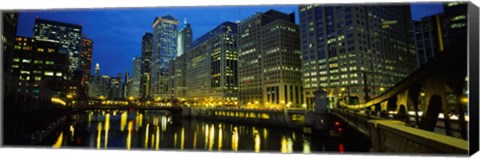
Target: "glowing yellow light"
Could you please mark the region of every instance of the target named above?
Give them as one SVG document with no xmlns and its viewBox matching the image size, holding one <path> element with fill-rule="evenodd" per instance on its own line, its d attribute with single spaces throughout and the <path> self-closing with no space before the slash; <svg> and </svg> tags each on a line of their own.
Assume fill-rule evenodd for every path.
<svg viewBox="0 0 480 158">
<path fill-rule="evenodd" d="M 52 103 L 60 104 L 61 105 L 66 106 L 66 102 L 65 101 L 61 99 L 56 97 L 52 97 L 51 100 Z"/>
<path fill-rule="evenodd" d="M 156 137 L 155 146 L 156 150 L 159 150 L 160 136 L 160 129 L 161 128 L 157 127 L 156 132 Z"/>
<path fill-rule="evenodd" d="M 97 132 L 98 130 L 97 137 L 97 149 L 100 149 L 101 142 L 101 138 L 102 124 L 99 122 L 97 126 Z"/>
<path fill-rule="evenodd" d="M 213 123 L 210 129 L 209 142 L 209 151 L 212 151 L 213 147 L 214 139 L 215 138 L 214 131 L 214 126 Z"/>
<path fill-rule="evenodd" d="M 467 104 L 469 102 L 469 98 L 465 97 L 463 97 L 462 96 L 461 101 L 463 104 Z"/>
<path fill-rule="evenodd" d="M 380 90 L 381 91 L 383 92 L 385 90 L 384 87 L 381 87 Z"/>
<path fill-rule="evenodd" d="M 219 151 L 221 151 L 222 145 L 222 129 L 220 124 L 219 126 L 219 130 L 218 133 L 219 131 L 218 142 L 218 147 Z"/>
<path fill-rule="evenodd" d="M 255 104 L 259 104 L 259 101 L 255 101 Z"/>
<path fill-rule="evenodd" d="M 181 137 L 180 150 L 183 150 L 184 148 L 184 144 L 185 134 L 183 126 L 181 132 Z"/>
<path fill-rule="evenodd" d="M 65 96 L 69 99 L 73 98 L 74 97 L 70 94 L 69 94 Z"/>
<path fill-rule="evenodd" d="M 133 125 L 133 121 L 129 121 L 128 126 L 128 133 L 126 142 L 127 142 L 126 144 L 127 150 L 130 150 L 131 146 L 131 139 L 132 135 L 131 137 Z"/>
<path fill-rule="evenodd" d="M 234 129 L 232 139 L 232 150 L 236 152 L 237 150 L 238 152 L 238 131 L 237 127 L 234 127 Z"/>
<path fill-rule="evenodd" d="M 260 152 L 260 146 L 261 142 L 260 137 L 258 133 L 259 132 L 256 132 L 255 137 L 255 152 Z"/>
<path fill-rule="evenodd" d="M 52 147 L 55 148 L 60 148 L 62 146 L 63 140 L 63 132 L 61 132 L 58 138 L 57 139 L 57 140 L 53 145 Z"/>
<path fill-rule="evenodd" d="M 144 147 L 147 148 L 148 147 L 148 143 L 149 129 L 149 124 L 146 125 L 145 140 Z"/>
<path fill-rule="evenodd" d="M 110 125 L 110 114 L 106 114 L 105 119 L 105 135 L 104 148 L 107 148 L 108 146 L 108 136 Z"/>
<path fill-rule="evenodd" d="M 282 136 L 281 143 L 281 150 L 280 148 L 281 152 L 282 153 L 287 153 L 287 141 L 285 136 Z"/>
<path fill-rule="evenodd" d="M 426 95 L 424 94 L 426 93 L 422 92 L 419 94 L 423 97 Z"/>
</svg>

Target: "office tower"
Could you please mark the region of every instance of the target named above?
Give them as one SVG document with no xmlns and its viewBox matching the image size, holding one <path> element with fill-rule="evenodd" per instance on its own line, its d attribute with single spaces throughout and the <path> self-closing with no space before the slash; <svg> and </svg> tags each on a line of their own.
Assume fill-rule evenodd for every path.
<svg viewBox="0 0 480 158">
<path fill-rule="evenodd" d="M 124 75 L 124 80 L 122 90 L 122 98 L 126 99 L 127 97 L 128 99 L 129 95 L 131 87 L 131 80 L 132 80 L 129 75 L 129 73 L 127 70 Z"/>
<path fill-rule="evenodd" d="M 185 19 L 183 28 L 178 32 L 177 51 L 177 57 L 181 56 L 182 55 L 189 50 L 192 46 L 193 39 L 192 34 L 192 30 L 190 26 L 191 25 L 187 23 L 186 19 Z"/>
<path fill-rule="evenodd" d="M 109 98 L 114 99 L 118 99 L 122 98 L 122 74 L 120 73 L 118 73 L 116 77 L 111 77 L 110 89 Z"/>
<path fill-rule="evenodd" d="M 310 108 L 313 104 L 313 92 L 321 89 L 327 92 L 332 107 L 336 101 L 342 100 L 347 103 L 362 103 L 384 92 L 406 76 L 416 67 L 415 56 L 411 18 L 409 5 L 391 5 L 387 6 L 377 5 L 362 6 L 358 5 L 352 6 L 332 6 L 308 5 L 306 6 L 299 6 L 303 73 L 306 102 Z"/>
<path fill-rule="evenodd" d="M 141 72 L 141 86 L 140 88 L 141 98 L 146 98 L 150 96 L 151 88 L 151 77 L 152 57 L 152 52 L 153 35 L 154 34 L 146 32 L 148 33 L 145 33 L 142 39 L 142 43 Z"/>
<path fill-rule="evenodd" d="M 132 74 L 133 76 L 129 85 L 130 86 L 129 89 L 128 98 L 135 99 L 141 98 L 140 97 L 140 88 L 141 70 L 141 58 L 139 57 L 134 57 L 133 60 L 133 72 Z"/>
<path fill-rule="evenodd" d="M 81 48 L 81 44 L 82 26 L 78 25 L 61 22 L 49 20 L 44 19 L 36 18 L 34 27 L 33 36 L 36 41 L 48 41 L 58 43 L 60 44 L 58 51 L 62 54 L 66 54 L 69 58 L 69 70 L 68 79 L 71 80 L 71 77 L 74 70 L 81 70 L 81 60 L 80 56 Z"/>
<path fill-rule="evenodd" d="M 418 67 L 419 67 L 425 64 L 432 58 L 443 51 L 447 47 L 452 44 L 456 41 L 461 38 L 466 38 L 467 32 L 466 28 L 467 13 L 466 9 L 468 5 L 466 3 L 456 2 L 446 2 L 443 6 L 445 12 L 423 18 L 419 21 L 414 21 L 414 33 L 415 43 L 417 54 L 417 63 Z"/>
<path fill-rule="evenodd" d="M 103 99 L 113 99 L 114 96 L 112 95 L 111 90 L 112 84 L 112 80 L 113 78 L 107 75 L 100 75 L 98 81 L 97 85 L 98 87 L 98 98 Z"/>
<path fill-rule="evenodd" d="M 170 15 L 159 17 L 155 18 L 153 25 L 153 41 L 152 66 L 151 85 L 152 83 L 151 93 L 152 97 L 157 100 L 164 99 L 168 99 L 168 82 L 169 62 L 174 59 L 177 55 L 177 44 L 178 26 L 178 22 L 175 18 Z"/>
<path fill-rule="evenodd" d="M 90 85 L 89 83 L 88 86 L 88 96 L 91 98 L 99 98 L 97 97 L 101 96 L 101 88 L 99 84 L 100 84 L 101 77 L 100 74 L 100 67 L 99 63 L 96 63 L 95 68 L 95 72 L 91 79 Z"/>
<path fill-rule="evenodd" d="M 68 67 L 67 80 L 68 84 L 67 93 L 75 98 L 81 97 L 83 93 L 83 88 L 81 84 L 83 75 L 83 71 L 81 65 L 81 58 L 80 54 L 81 50 L 81 44 L 82 26 L 78 25 L 55 21 L 37 18 L 36 17 L 33 33 L 33 38 L 37 41 L 47 41 L 56 43 L 60 44 L 58 49 L 59 53 L 67 55 L 69 59 L 68 63 L 69 63 Z"/>
<path fill-rule="evenodd" d="M 3 84 L 4 88 L 4 93 L 10 93 L 12 86 L 16 84 L 10 84 L 11 71 L 12 59 L 14 51 L 15 40 L 17 31 L 18 19 L 18 13 L 10 12 L 2 12 L 2 29 L 1 41 L 3 46 L 2 50 L 3 54 L 3 69 L 2 71 L 4 75 L 4 80 Z"/>
<path fill-rule="evenodd" d="M 298 26 L 294 24 L 295 20 L 294 13 L 287 14 L 273 10 L 270 10 L 264 13 L 258 13 L 242 21 L 238 25 L 239 30 L 238 49 L 239 68 L 238 77 L 239 75 L 240 103 L 243 105 L 259 107 L 275 107 L 279 108 L 288 107 L 299 107 L 303 102 L 301 76 L 301 70 Z"/>
<path fill-rule="evenodd" d="M 169 82 L 170 96 L 176 99 L 181 100 L 185 99 L 187 87 L 186 86 L 186 76 L 187 60 L 187 56 L 185 53 L 180 56 L 176 57 L 175 59 L 170 62 L 170 72 L 169 70 L 170 75 Z"/>
<path fill-rule="evenodd" d="M 192 46 L 193 39 L 192 36 L 192 30 L 190 26 L 185 19 L 183 28 L 179 31 L 178 35 L 177 50 L 177 57 L 169 63 L 170 67 L 169 74 L 169 81 L 170 97 L 178 99 L 185 99 L 186 95 L 186 80 L 185 76 L 187 55 L 186 54 Z"/>
<path fill-rule="evenodd" d="M 18 80 L 17 94 L 27 96 L 31 96 L 36 99 L 48 99 L 55 94 L 64 94 L 66 77 L 64 76 L 67 72 L 68 65 L 67 59 L 68 59 L 66 55 L 58 52 L 58 43 L 43 41 L 37 41 L 31 38 L 17 36 L 15 43 L 15 52 L 13 55 L 12 66 L 12 75 L 18 77 L 17 82 Z"/>
<path fill-rule="evenodd" d="M 186 85 L 187 89 L 186 94 L 187 98 L 192 99 L 198 103 L 219 105 L 220 104 L 233 104 L 238 99 L 237 76 L 237 51 L 236 47 L 237 33 L 237 24 L 230 22 L 224 22 L 215 28 L 194 41 L 193 46 L 187 54 L 187 60 Z"/>
<path fill-rule="evenodd" d="M 82 84 L 89 82 L 90 82 L 90 76 L 92 57 L 93 46 L 93 42 L 92 40 L 87 38 L 86 35 L 84 35 L 81 40 L 81 47 L 80 51 L 81 63 L 81 70 L 83 70 Z"/>
<path fill-rule="evenodd" d="M 444 7 L 445 24 L 444 27 L 446 28 L 445 31 L 445 46 L 449 46 L 456 42 L 456 41 L 467 38 L 466 33 L 467 35 L 467 14 L 468 2 L 445 2 L 443 7 Z"/>
</svg>

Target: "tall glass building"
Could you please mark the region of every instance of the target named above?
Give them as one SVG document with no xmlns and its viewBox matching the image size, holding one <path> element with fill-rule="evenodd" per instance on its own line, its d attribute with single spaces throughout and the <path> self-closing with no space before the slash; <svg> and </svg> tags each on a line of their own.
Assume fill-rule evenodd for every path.
<svg viewBox="0 0 480 158">
<path fill-rule="evenodd" d="M 174 59 L 177 55 L 177 46 L 178 26 L 178 22 L 171 14 L 166 16 L 160 17 L 155 18 L 153 25 L 153 39 L 152 68 L 152 72 L 151 81 L 152 85 L 151 90 L 151 95 L 154 99 L 158 100 L 162 99 L 170 99 L 168 95 L 169 91 L 168 86 L 169 62 Z"/>
<path fill-rule="evenodd" d="M 303 81 L 306 103 L 310 106 L 314 104 L 313 92 L 321 89 L 327 92 L 331 102 L 342 101 L 349 103 L 362 103 L 384 92 L 409 74 L 416 68 L 415 53 L 412 37 L 413 33 L 410 9 L 410 5 L 391 5 L 387 6 L 377 5 L 361 6 L 363 5 L 341 6 L 315 5 L 299 5 L 303 75 Z"/>
<path fill-rule="evenodd" d="M 141 71 L 140 92 L 141 98 L 146 98 L 150 96 L 151 86 L 151 69 L 152 65 L 153 39 L 153 34 L 148 32 L 146 33 L 145 33 L 142 39 L 142 46 L 141 67 Z"/>
<path fill-rule="evenodd" d="M 192 46 L 193 41 L 192 34 L 192 30 L 189 24 L 185 21 L 183 27 L 178 33 L 177 56 L 175 59 L 170 62 L 170 69 L 169 71 L 170 75 L 169 82 L 170 96 L 177 99 L 181 100 L 185 99 L 186 95 L 186 67 L 187 57 L 186 53 L 189 51 Z"/>
<path fill-rule="evenodd" d="M 81 48 L 82 30 L 82 26 L 80 25 L 66 23 L 38 18 L 36 18 L 34 27 L 33 36 L 36 41 L 47 41 L 61 44 L 59 45 L 59 53 L 66 54 L 69 58 L 68 79 L 71 80 L 73 76 L 73 72 L 76 70 L 81 70 L 81 61 L 80 54 Z"/>
<path fill-rule="evenodd" d="M 224 22 L 216 27 L 193 42 L 193 46 L 187 54 L 187 60 L 186 85 L 188 89 L 186 93 L 187 98 L 198 104 L 195 105 L 234 105 L 238 101 L 237 68 L 237 41 L 237 24 L 230 22 Z"/>
<path fill-rule="evenodd" d="M 132 97 L 132 98 L 136 99 L 140 98 L 140 88 L 141 70 L 141 58 L 139 57 L 134 57 L 133 60 L 133 67 L 132 71 L 133 71 L 132 75 L 133 75 L 130 83 L 129 84 L 128 92 L 127 96 L 128 98 Z"/>
<path fill-rule="evenodd" d="M 81 54 L 80 52 L 81 58 L 81 68 L 84 72 L 82 80 L 82 84 L 87 83 L 85 82 L 90 82 L 91 64 L 92 60 L 93 42 L 90 38 L 89 40 L 85 35 L 81 40 Z"/>
<path fill-rule="evenodd" d="M 238 75 L 239 77 L 239 104 L 256 107 L 282 108 L 289 107 L 300 107 L 303 103 L 303 89 L 301 79 L 301 67 L 298 25 L 295 24 L 295 18 L 294 13 L 287 14 L 273 10 L 270 10 L 264 13 L 258 13 L 242 21 L 238 24 L 239 32 L 238 47 L 239 51 L 238 55 L 239 63 Z"/>
<path fill-rule="evenodd" d="M 417 53 L 417 63 L 418 67 L 420 67 L 428 62 L 432 58 L 443 51 L 447 47 L 455 42 L 461 38 L 466 38 L 467 34 L 467 3 L 457 2 L 446 2 L 443 6 L 445 12 L 423 18 L 419 21 L 414 21 L 414 33 L 415 45 Z"/>
</svg>

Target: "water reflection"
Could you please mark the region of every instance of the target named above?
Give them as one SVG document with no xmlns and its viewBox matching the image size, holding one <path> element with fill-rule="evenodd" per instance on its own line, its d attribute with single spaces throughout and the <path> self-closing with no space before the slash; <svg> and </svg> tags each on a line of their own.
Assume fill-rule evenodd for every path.
<svg viewBox="0 0 480 158">
<path fill-rule="evenodd" d="M 74 123 L 70 123 L 55 136 L 55 140 L 51 141 L 52 147 L 57 148 L 69 146 L 85 146 L 99 149 L 104 148 L 120 148 L 129 149 L 140 148 L 156 150 L 164 149 L 189 150 L 204 150 L 211 151 L 216 150 L 220 151 L 224 150 L 236 152 L 240 150 L 258 152 L 274 152 L 291 153 L 295 151 L 299 152 L 308 153 L 321 150 L 338 151 L 345 150 L 342 143 L 329 142 L 322 144 L 313 141 L 309 136 L 305 136 L 302 132 L 296 132 L 288 129 L 254 126 L 241 125 L 226 123 L 176 119 L 162 112 L 120 111 L 89 111 L 78 115 Z M 78 139 L 77 143 L 74 143 L 76 139 Z M 68 137 L 64 138 L 66 134 Z"/>
</svg>

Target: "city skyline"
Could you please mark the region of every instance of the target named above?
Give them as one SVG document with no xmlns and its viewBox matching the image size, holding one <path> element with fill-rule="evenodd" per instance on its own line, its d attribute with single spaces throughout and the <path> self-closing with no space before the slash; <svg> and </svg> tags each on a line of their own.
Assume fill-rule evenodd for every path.
<svg viewBox="0 0 480 158">
<path fill-rule="evenodd" d="M 151 28 L 154 18 L 158 16 L 171 15 L 179 21 L 179 28 L 183 28 L 183 23 L 185 19 L 191 25 L 193 33 L 193 40 L 208 32 L 222 22 L 229 21 L 235 22 L 239 20 L 243 20 L 258 12 L 263 12 L 272 9 L 287 13 L 295 12 L 296 25 L 299 23 L 298 5 L 258 5 L 256 6 L 221 6 L 199 7 L 182 7 L 168 8 L 162 7 L 158 8 L 124 9 L 67 10 L 49 11 L 30 11 L 20 12 L 19 21 L 18 35 L 29 37 L 32 35 L 34 21 L 35 17 L 69 23 L 82 25 L 83 34 L 86 34 L 88 38 L 94 41 L 91 69 L 94 69 L 95 63 L 100 63 L 102 68 L 100 73 L 106 75 L 115 76 L 119 73 L 123 73 L 127 71 L 132 74 L 132 67 L 133 57 L 141 55 L 141 49 L 142 37 L 145 32 L 151 32 Z M 444 11 L 440 3 L 412 3 L 412 19 L 419 20 L 423 17 Z M 116 64 L 120 62 L 130 66 L 124 67 L 120 67 Z M 220 18 L 207 18 L 212 15 Z M 101 27 L 112 28 L 106 31 Z M 113 59 L 111 54 L 118 54 Z M 90 75 L 94 75 L 92 70 Z"/>
</svg>

